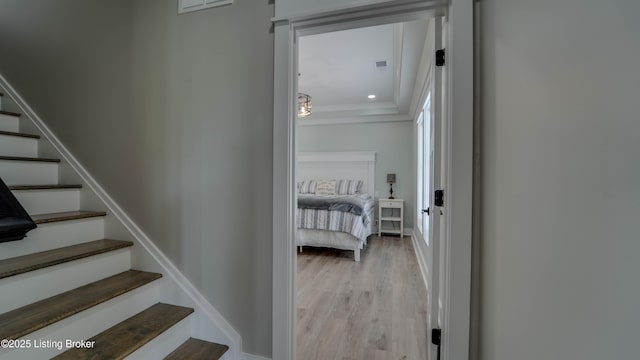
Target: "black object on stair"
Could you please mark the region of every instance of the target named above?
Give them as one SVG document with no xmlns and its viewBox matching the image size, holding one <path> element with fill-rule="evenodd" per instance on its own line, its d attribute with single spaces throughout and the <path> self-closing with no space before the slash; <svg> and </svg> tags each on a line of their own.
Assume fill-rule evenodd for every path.
<svg viewBox="0 0 640 360">
<path fill-rule="evenodd" d="M 26 235 L 27 232 L 37 227 L 37 226 L 3 181 L 0 178 L 0 242 L 5 242 L 19 240 L 23 239 Z"/>
</svg>

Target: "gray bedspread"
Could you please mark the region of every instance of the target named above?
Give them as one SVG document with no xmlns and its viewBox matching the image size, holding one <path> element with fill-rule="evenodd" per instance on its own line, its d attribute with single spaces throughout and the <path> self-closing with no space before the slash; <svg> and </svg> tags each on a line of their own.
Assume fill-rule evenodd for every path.
<svg viewBox="0 0 640 360">
<path fill-rule="evenodd" d="M 365 204 L 365 199 L 359 197 L 346 195 L 344 196 L 324 196 L 308 195 L 298 194 L 298 209 L 311 209 L 347 212 L 358 216 L 362 215 Z"/>
<path fill-rule="evenodd" d="M 298 194 L 298 208 L 296 212 L 296 224 L 298 229 L 320 230 L 338 232 L 343 232 L 351 235 L 358 239 L 362 245 L 365 243 L 367 238 L 371 233 L 372 226 L 371 225 L 375 203 L 372 197 L 367 194 L 345 195 L 325 195 L 323 196 Z"/>
</svg>

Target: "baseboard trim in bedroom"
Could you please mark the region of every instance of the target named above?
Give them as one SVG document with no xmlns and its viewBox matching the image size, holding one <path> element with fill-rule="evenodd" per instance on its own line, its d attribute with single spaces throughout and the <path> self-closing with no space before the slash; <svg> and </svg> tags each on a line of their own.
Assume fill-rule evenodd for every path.
<svg viewBox="0 0 640 360">
<path fill-rule="evenodd" d="M 256 355 L 245 353 L 241 353 L 240 355 L 240 359 L 238 360 L 271 360 L 271 358 L 268 358 Z"/>
<path fill-rule="evenodd" d="M 410 234 L 416 256 L 422 277 L 424 283 L 428 293 L 429 289 L 428 276 L 428 268 L 427 264 L 426 259 L 422 250 L 422 246 L 418 242 L 418 238 L 413 230 L 411 234 Z"/>
<path fill-rule="evenodd" d="M 406 236 L 412 237 L 414 233 L 413 228 L 404 228 L 403 234 Z M 372 235 L 378 236 L 378 227 L 376 226 L 373 227 Z"/>
</svg>

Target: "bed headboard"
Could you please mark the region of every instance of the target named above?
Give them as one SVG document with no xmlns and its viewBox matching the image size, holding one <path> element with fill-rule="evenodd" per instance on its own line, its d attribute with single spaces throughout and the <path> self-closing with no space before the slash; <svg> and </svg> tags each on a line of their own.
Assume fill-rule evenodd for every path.
<svg viewBox="0 0 640 360">
<path fill-rule="evenodd" d="M 376 151 L 357 151 L 355 152 L 301 152 L 297 154 L 296 175 L 298 181 L 319 179 L 317 180 L 345 179 L 364 180 L 363 189 L 373 197 L 375 194 L 375 171 Z"/>
</svg>

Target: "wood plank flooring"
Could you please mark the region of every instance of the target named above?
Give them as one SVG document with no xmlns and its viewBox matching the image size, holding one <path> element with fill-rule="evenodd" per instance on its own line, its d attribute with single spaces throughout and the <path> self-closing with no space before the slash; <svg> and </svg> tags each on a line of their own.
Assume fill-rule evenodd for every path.
<svg viewBox="0 0 640 360">
<path fill-rule="evenodd" d="M 303 253 L 298 253 L 297 284 L 297 360 L 336 360 L 393 359 L 420 360 L 427 359 L 427 296 L 410 237 L 373 236 L 361 254 L 361 262 L 353 262 L 353 251 L 305 247 Z"/>
</svg>

